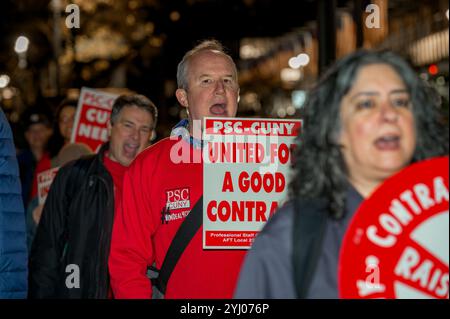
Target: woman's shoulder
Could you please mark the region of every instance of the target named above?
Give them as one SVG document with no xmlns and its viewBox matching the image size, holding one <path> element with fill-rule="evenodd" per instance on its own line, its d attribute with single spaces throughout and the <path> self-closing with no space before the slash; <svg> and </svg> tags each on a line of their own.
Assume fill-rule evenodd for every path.
<svg viewBox="0 0 450 319">
<path fill-rule="evenodd" d="M 293 201 L 289 200 L 278 209 L 270 218 L 265 226 L 261 232 L 261 234 L 265 234 L 269 236 L 278 236 L 282 233 L 284 233 L 291 228 L 293 223 L 295 210 Z"/>
<path fill-rule="evenodd" d="M 282 205 L 268 221 L 258 236 L 273 239 L 282 239 L 283 241 L 288 239 L 292 236 L 295 219 L 296 214 L 300 214 L 305 218 L 319 217 L 319 212 L 326 211 L 327 201 L 322 199 L 310 199 L 306 200 L 300 199 L 290 199 Z"/>
</svg>

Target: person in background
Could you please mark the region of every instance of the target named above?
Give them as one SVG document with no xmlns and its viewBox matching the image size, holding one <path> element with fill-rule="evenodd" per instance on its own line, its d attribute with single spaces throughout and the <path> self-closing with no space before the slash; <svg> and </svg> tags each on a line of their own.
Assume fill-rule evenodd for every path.
<svg viewBox="0 0 450 319">
<path fill-rule="evenodd" d="M 25 226 L 25 219 L 22 199 L 18 166 L 13 138 L 10 126 L 2 109 L 0 107 L 0 299 L 4 299 L 9 298 L 13 299 L 26 298 L 27 294 L 27 256 Z"/>
<path fill-rule="evenodd" d="M 140 152 L 150 144 L 151 137 L 154 132 L 157 120 L 157 109 L 149 99 L 141 95 L 122 95 L 115 100 L 108 125 L 109 141 L 102 146 L 98 154 L 88 156 L 72 162 L 60 168 L 50 188 L 31 249 L 29 267 L 30 271 L 29 294 L 30 298 L 105 298 L 112 297 L 109 283 L 108 262 L 115 207 L 120 205 L 120 197 L 123 175 L 126 169 Z M 75 286 L 67 285 L 72 279 Z M 74 272 L 74 278 L 70 277 L 70 271 Z"/>
<path fill-rule="evenodd" d="M 61 167 L 70 162 L 78 159 L 82 157 L 93 153 L 91 149 L 86 144 L 82 143 L 69 143 L 64 146 L 60 151 L 56 157 L 52 162 L 52 168 Z M 44 204 L 39 204 L 39 200 L 36 196 L 31 202 L 28 209 L 26 209 L 27 242 L 28 251 L 30 251 L 32 243 L 34 239 L 35 233 L 41 217 Z"/>
<path fill-rule="evenodd" d="M 70 143 L 71 135 L 75 117 L 77 106 L 77 100 L 67 98 L 63 100 L 57 108 L 53 129 L 53 133 L 50 137 L 46 147 L 46 151 L 37 164 L 33 180 L 30 197 L 30 201 L 34 199 L 37 195 L 37 175 L 53 167 L 52 163 L 55 159 L 62 147 Z"/>
<path fill-rule="evenodd" d="M 310 95 L 305 108 L 303 129 L 298 138 L 293 168 L 295 174 L 290 186 L 290 199 L 268 222 L 256 239 L 245 259 L 234 298 L 338 298 L 338 285 L 337 278 L 339 254 L 344 235 L 357 208 L 384 181 L 410 164 L 429 158 L 448 154 L 448 131 L 439 120 L 439 100 L 403 59 L 390 52 L 359 51 L 340 60 L 326 72 Z M 298 243 L 294 242 L 294 222 L 298 217 L 298 223 L 317 226 L 307 227 L 304 236 L 313 244 L 299 255 L 295 254 Z"/>
<path fill-rule="evenodd" d="M 61 102 L 56 111 L 56 120 L 54 123 L 54 131 L 59 133 L 53 135 L 51 139 L 51 143 L 48 147 L 51 157 L 54 158 L 58 153 L 62 147 L 70 143 L 75 117 L 78 103 L 77 99 L 67 98 Z"/>
<path fill-rule="evenodd" d="M 25 211 L 26 211 L 30 197 L 34 173 L 38 162 L 43 158 L 46 151 L 46 147 L 49 139 L 53 132 L 50 119 L 44 112 L 33 110 L 31 111 L 26 111 L 23 115 L 22 123 L 23 122 L 25 140 L 27 143 L 27 147 L 18 153 L 17 158 L 19 166 L 22 190 L 22 195 Z"/>
<path fill-rule="evenodd" d="M 177 76 L 178 86 L 176 96 L 181 106 L 188 109 L 189 119 L 181 121 L 172 132 L 172 137 L 161 140 L 138 156 L 125 174 L 121 205 L 116 213 L 117 217 L 113 232 L 109 265 L 111 274 L 111 284 L 116 298 L 151 298 L 156 289 L 146 275 L 147 269 L 155 263 L 157 269 L 160 269 L 172 240 L 186 217 L 192 214 L 203 193 L 203 161 L 193 162 L 180 161 L 177 157 L 178 152 L 174 151 L 179 145 L 183 153 L 181 157 L 201 159 L 202 147 L 201 137 L 193 134 L 201 131 L 201 124 L 205 116 L 235 117 L 238 105 L 239 87 L 236 67 L 231 57 L 225 53 L 221 44 L 216 41 L 204 41 L 185 54 L 178 66 Z M 202 230 L 200 226 L 179 259 L 167 284 L 167 290 L 162 292 L 165 298 L 231 298 L 234 290 L 238 274 L 245 252 L 241 250 L 204 250 L 202 244 Z M 189 206 L 179 209 L 172 209 L 168 212 L 166 208 L 171 202 L 168 195 L 171 190 L 183 191 L 189 199 Z"/>
</svg>

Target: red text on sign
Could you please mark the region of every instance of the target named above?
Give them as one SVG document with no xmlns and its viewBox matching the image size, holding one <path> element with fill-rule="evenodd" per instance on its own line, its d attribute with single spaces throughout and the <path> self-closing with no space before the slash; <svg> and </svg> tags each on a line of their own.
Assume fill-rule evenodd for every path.
<svg viewBox="0 0 450 319">
<path fill-rule="evenodd" d="M 214 222 L 219 221 L 223 222 L 232 221 L 247 221 L 266 222 L 267 220 L 266 214 L 267 208 L 265 201 L 222 201 L 218 202 L 214 200 L 209 202 L 207 208 L 207 215 L 210 221 Z M 276 201 L 271 203 L 269 217 L 278 208 L 278 204 Z"/>
</svg>

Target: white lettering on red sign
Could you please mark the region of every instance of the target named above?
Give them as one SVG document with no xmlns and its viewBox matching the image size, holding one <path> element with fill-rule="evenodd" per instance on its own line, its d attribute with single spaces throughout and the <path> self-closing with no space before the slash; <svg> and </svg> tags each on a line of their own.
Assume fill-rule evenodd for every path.
<svg viewBox="0 0 450 319">
<path fill-rule="evenodd" d="M 444 182 L 442 177 L 437 177 L 433 179 L 433 188 L 431 191 L 425 184 L 417 184 L 413 187 L 413 191 L 409 190 L 404 191 L 400 196 L 392 201 L 389 209 L 389 213 L 382 213 L 379 217 L 379 225 L 371 225 L 367 228 L 366 235 L 371 242 L 381 247 L 391 247 L 396 244 L 398 236 L 402 233 L 403 227 L 408 225 L 413 219 L 415 215 L 421 214 L 423 210 L 428 209 L 436 204 L 440 203 L 444 200 L 449 202 L 449 191 Z M 416 195 L 417 201 L 413 198 L 413 193 Z M 384 235 L 380 234 L 380 230 L 385 233 Z"/>
</svg>

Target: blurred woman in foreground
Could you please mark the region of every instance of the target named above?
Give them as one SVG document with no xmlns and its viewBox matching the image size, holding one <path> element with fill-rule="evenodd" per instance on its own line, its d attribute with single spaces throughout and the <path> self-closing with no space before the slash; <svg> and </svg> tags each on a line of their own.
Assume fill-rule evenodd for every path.
<svg viewBox="0 0 450 319">
<path fill-rule="evenodd" d="M 448 128 L 440 121 L 439 112 L 440 101 L 434 91 L 427 87 L 403 59 L 390 52 L 378 52 L 358 51 L 339 61 L 325 74 L 310 95 L 305 108 L 303 129 L 297 140 L 298 145 L 293 166 L 295 174 L 290 186 L 290 199 L 268 223 L 256 239 L 244 262 L 235 296 L 237 298 L 338 298 L 337 275 L 340 247 L 350 221 L 361 202 L 388 178 L 412 163 L 433 157 L 448 154 Z M 307 231 L 303 236 L 311 245 L 299 252 L 294 249 L 294 227 L 297 217 Z"/>
</svg>

